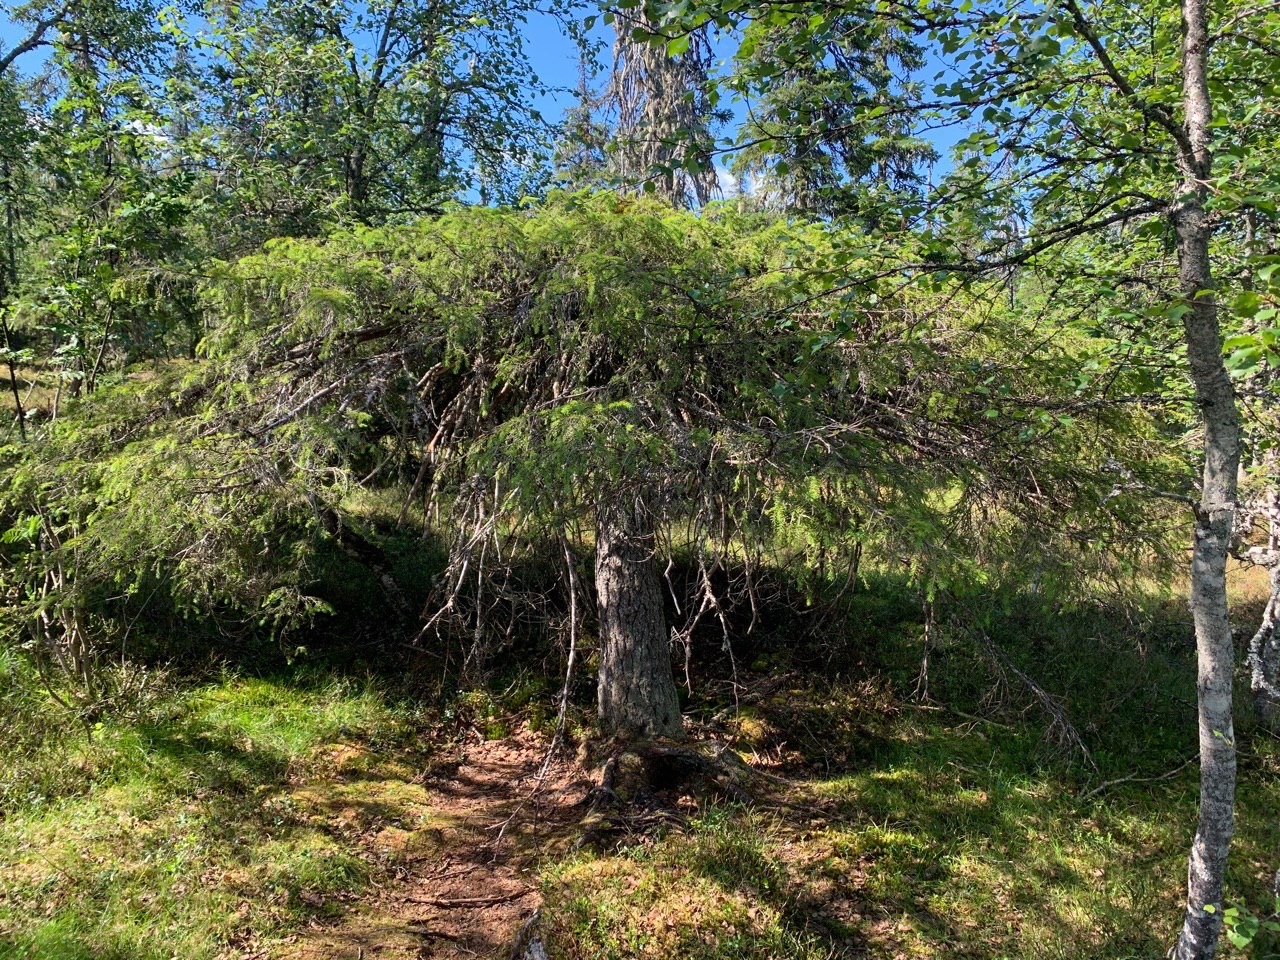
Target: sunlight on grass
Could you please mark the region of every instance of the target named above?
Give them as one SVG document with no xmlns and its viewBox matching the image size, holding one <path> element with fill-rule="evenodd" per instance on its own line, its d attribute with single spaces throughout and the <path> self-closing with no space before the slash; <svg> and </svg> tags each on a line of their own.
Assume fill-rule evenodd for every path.
<svg viewBox="0 0 1280 960">
<path fill-rule="evenodd" d="M 797 909 L 785 870 L 770 858 L 755 831 L 743 829 L 735 820 L 713 812 L 711 817 L 696 822 L 690 835 L 673 835 L 654 845 L 646 844 L 606 858 L 586 857 L 551 867 L 544 877 L 546 935 L 564 960 L 679 957 L 691 960 L 820 960 L 830 955 L 822 937 L 811 929 Z"/>
<path fill-rule="evenodd" d="M 1195 815 L 1195 771 L 1153 786 L 1126 785 L 1082 803 L 1077 785 L 1053 770 L 1029 777 L 1021 766 L 1022 746 L 973 737 L 972 729 L 899 717 L 897 730 L 909 729 L 910 755 L 889 744 L 890 769 L 874 767 L 808 784 L 805 791 L 835 808 L 830 824 L 792 815 L 767 817 L 737 808 L 711 809 L 691 830 L 610 854 L 589 855 L 549 873 L 546 888 L 553 940 L 565 957 L 770 957 L 1001 958 L 1005 960 L 1133 959 L 1163 956 L 1180 914 L 1186 849 Z M 1260 784 L 1242 789 L 1237 863 L 1264 863 L 1276 848 L 1277 825 Z M 1246 878 L 1237 870 L 1233 896 L 1260 896 L 1266 876 Z M 720 931 L 715 945 L 702 943 L 689 931 L 707 929 L 710 922 Z M 755 913 L 734 912 L 738 903 L 753 904 Z M 1273 790 L 1278 786 L 1274 767 L 1266 778 Z"/>
<path fill-rule="evenodd" d="M 986 717 L 898 699 L 917 664 L 903 656 L 904 681 L 870 674 L 849 682 L 799 676 L 727 728 L 744 755 L 790 757 L 791 807 L 701 806 L 687 830 L 635 837 L 620 849 L 546 860 L 541 877 L 543 937 L 557 960 L 833 960 L 837 958 L 1032 960 L 1133 960 L 1162 957 L 1177 924 L 1197 798 L 1195 766 L 1185 764 L 1193 734 L 1183 641 L 1176 623 L 1141 654 L 1056 655 L 1083 630 L 1078 624 L 1047 638 L 1029 635 L 1024 655 L 1061 667 L 1051 680 L 1082 716 L 1104 715 L 1108 725 L 1090 733 L 1099 771 L 1053 749 L 1030 714 L 991 710 Z M 130 717 L 99 723 L 89 733 L 53 710 L 14 662 L 0 679 L 10 715 L 25 719 L 0 752 L 0 960 L 223 960 L 273 948 L 308 924 L 330 924 L 361 908 L 360 893 L 387 884 L 396 866 L 458 855 L 441 846 L 445 821 L 423 776 L 434 746 L 421 707 L 389 703 L 375 685 L 300 673 L 291 678 L 227 678 L 190 689 L 166 688 Z M 1243 732 L 1237 834 L 1228 880 L 1229 899 L 1256 909 L 1266 905 L 1280 843 L 1280 741 Z M 453 704 L 477 732 L 512 723 L 509 700 L 474 691 Z M 936 682 L 953 704 L 984 691 L 981 680 L 957 667 Z M 1088 797 L 1094 785 L 1133 773 L 1157 779 L 1124 781 Z M 1265 943 L 1251 955 L 1260 960 L 1276 951 Z"/>
<path fill-rule="evenodd" d="M 373 690 L 336 682 L 313 687 L 260 680 L 233 679 L 178 695 L 161 723 L 107 724 L 69 750 L 62 743 L 43 746 L 50 759 L 69 762 L 81 782 L 64 795 L 32 795 L 10 805 L 0 825 L 0 860 L 10 867 L 0 877 L 0 957 L 118 960 L 197 959 L 223 956 L 229 945 L 245 945 L 316 912 L 327 894 L 361 888 L 369 869 L 342 838 L 311 822 L 313 809 L 289 809 L 279 801 L 311 767 L 331 765 L 324 748 L 342 737 L 363 738 L 396 726 L 398 719 Z"/>
</svg>

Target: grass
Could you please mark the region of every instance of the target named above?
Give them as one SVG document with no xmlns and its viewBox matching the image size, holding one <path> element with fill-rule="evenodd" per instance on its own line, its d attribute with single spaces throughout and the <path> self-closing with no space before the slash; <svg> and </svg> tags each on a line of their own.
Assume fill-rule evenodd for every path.
<svg viewBox="0 0 1280 960">
<path fill-rule="evenodd" d="M 783 960 L 842 957 L 1014 960 L 1132 960 L 1164 957 L 1180 922 L 1186 862 L 1197 810 L 1194 726 L 1193 648 L 1181 603 L 1156 604 L 1144 610 L 1011 608 L 993 620 L 989 631 L 1013 661 L 1058 695 L 1091 747 L 1096 769 L 1055 743 L 1040 712 L 1010 676 L 982 665 L 973 644 L 943 636 L 933 657 L 933 695 L 944 705 L 908 703 L 920 657 L 908 603 L 894 605 L 881 595 L 860 619 L 878 634 L 879 679 L 824 679 L 814 670 L 741 713 L 731 729 L 741 754 L 791 763 L 799 801 L 828 811 L 819 818 L 788 810 L 768 814 L 734 807 L 705 809 L 690 829 L 557 865 L 543 876 L 552 955 L 573 958 L 756 957 Z M 1280 742 L 1242 723 L 1237 833 L 1228 880 L 1229 902 L 1267 910 L 1280 847 Z M 1280 941 L 1254 942 L 1247 956 L 1280 958 Z M 830 659 L 827 678 L 858 675 L 858 666 Z M 1091 795 L 1095 786 L 1133 776 Z M 1243 955 L 1225 942 L 1222 956 Z M 1239 601 L 1250 599 L 1238 578 Z"/>
<path fill-rule="evenodd" d="M 556 866 L 544 879 L 553 939 L 564 958 L 753 957 L 800 960 L 818 957 L 936 958 L 965 957 L 1015 960 L 1163 958 L 1180 918 L 1180 895 L 1196 802 L 1194 770 L 1155 785 L 1126 784 L 1089 799 L 1080 799 L 1078 783 L 1049 771 L 1026 771 L 1022 751 L 971 727 L 947 723 L 931 712 L 905 710 L 855 771 L 805 784 L 804 792 L 836 813 L 830 820 L 763 814 L 737 808 L 710 809 L 688 832 Z M 1280 795 L 1280 753 L 1273 747 L 1242 776 L 1237 841 L 1229 887 L 1234 900 L 1262 905 L 1280 838 L 1273 800 Z M 1255 950 L 1255 957 L 1275 956 L 1274 943 Z"/>
<path fill-rule="evenodd" d="M 23 795 L 11 782 L 0 832 L 0 957 L 67 960 L 200 960 L 228 956 L 334 910 L 336 899 L 359 891 L 375 870 L 363 832 L 373 818 L 389 823 L 413 814 L 413 805 L 375 786 L 403 782 L 385 768 L 416 759 L 413 718 L 391 707 L 373 688 L 343 683 L 230 678 L 173 695 L 151 716 L 99 725 L 91 740 L 70 727 L 41 744 L 24 743 L 22 765 L 33 788 Z M 38 790 L 40 762 L 59 766 L 58 792 Z"/>
<path fill-rule="evenodd" d="M 1096 769 L 1056 745 L 1036 704 L 961 637 L 939 630 L 928 703 L 910 701 L 919 662 L 919 628 L 909 599 L 881 592 L 867 596 L 848 646 L 823 650 L 818 661 L 779 634 L 773 649 L 742 650 L 742 680 L 768 689 L 721 728 L 743 755 L 775 763 L 797 784 L 792 808 L 702 805 L 688 829 L 637 838 L 616 850 L 580 853 L 544 864 L 542 930 L 553 958 L 676 958 L 687 960 L 828 960 L 841 957 L 1012 960 L 1131 960 L 1162 957 L 1179 922 L 1185 859 L 1196 814 L 1192 675 L 1185 609 L 1175 603 L 1137 611 L 1009 606 L 991 621 L 990 634 L 1011 659 L 1061 698 L 1092 750 Z M 153 682 L 154 694 L 87 733 L 51 708 L 17 656 L 0 651 L 0 895 L 0 960 L 229 960 L 262 951 L 270 958 L 300 929 L 350 915 L 404 863 L 438 856 L 438 817 L 421 773 L 442 750 L 441 732 L 414 707 L 387 697 L 378 685 L 303 672 L 268 679 L 230 675 L 191 687 Z M 1265 906 L 1280 850 L 1280 742 L 1242 723 L 1238 829 L 1228 881 L 1230 903 Z M 537 716 L 555 689 L 523 673 L 503 697 L 481 691 L 457 697 L 441 717 L 496 739 Z M 1274 937 L 1249 948 L 1255 960 L 1280 956 Z M 692 702 L 691 714 L 710 716 L 724 704 Z M 1248 601 L 1250 584 L 1237 581 L 1238 599 Z"/>
<path fill-rule="evenodd" d="M 44 371 L 34 368 L 18 366 L 16 370 L 19 394 L 22 400 L 24 411 L 42 410 L 47 412 L 52 406 L 57 392 L 55 378 Z M 15 406 L 8 366 L 0 368 L 0 411 L 4 411 L 12 418 Z"/>
<path fill-rule="evenodd" d="M 730 960 L 737 957 L 765 960 L 820 960 L 830 955 L 829 940 L 846 932 L 839 924 L 815 925 L 804 907 L 801 890 L 771 848 L 783 825 L 765 823 L 745 809 L 711 808 L 686 832 L 643 842 L 608 857 L 583 856 L 552 866 L 544 875 L 546 934 L 555 947 L 554 955 L 569 958 L 678 957 L 694 960 Z"/>
</svg>

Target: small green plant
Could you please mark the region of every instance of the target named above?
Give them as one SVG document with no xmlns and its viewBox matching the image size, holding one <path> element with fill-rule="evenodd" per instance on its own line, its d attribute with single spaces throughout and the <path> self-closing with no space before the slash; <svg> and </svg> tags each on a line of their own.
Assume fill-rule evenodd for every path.
<svg viewBox="0 0 1280 960">
<path fill-rule="evenodd" d="M 301 670 L 273 679 L 226 676 L 217 682 L 183 687 L 162 673 L 129 666 L 119 668 L 121 686 L 137 693 L 121 710 L 103 715 L 91 740 L 83 735 L 75 714 L 54 707 L 23 659 L 5 658 L 14 666 L 0 681 L 0 723 L 8 733 L 0 748 L 0 859 L 7 867 L 0 886 L 0 960 L 33 960 L 42 956 L 70 960 L 159 960 L 178 955 L 194 960 L 215 960 L 247 929 L 259 937 L 286 936 L 316 916 L 332 916 L 346 898 L 379 878 L 379 867 L 353 839 L 359 832 L 341 817 L 348 807 L 360 816 L 410 817 L 394 793 L 399 781 L 387 785 L 368 771 L 376 762 L 373 733 L 412 725 L 413 718 L 388 706 L 376 688 Z"/>
<path fill-rule="evenodd" d="M 510 732 L 500 703 L 487 691 L 471 691 L 462 694 L 457 698 L 456 715 L 457 719 L 464 724 L 469 724 L 487 740 L 496 740 L 505 738 Z"/>
<path fill-rule="evenodd" d="M 1256 914 L 1247 906 L 1235 903 L 1222 911 L 1226 937 L 1238 949 L 1244 950 L 1255 941 L 1260 933 L 1280 933 L 1280 893 L 1275 898 L 1272 914 L 1265 916 Z M 1206 904 L 1204 910 L 1209 913 L 1216 913 L 1216 905 Z"/>
</svg>

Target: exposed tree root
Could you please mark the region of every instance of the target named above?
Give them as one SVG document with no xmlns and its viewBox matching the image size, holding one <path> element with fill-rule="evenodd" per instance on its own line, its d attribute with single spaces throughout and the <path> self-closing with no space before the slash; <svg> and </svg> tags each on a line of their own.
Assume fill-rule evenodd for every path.
<svg viewBox="0 0 1280 960">
<path fill-rule="evenodd" d="M 535 910 L 524 922 L 517 933 L 508 952 L 507 960 L 546 960 L 547 954 L 537 933 L 537 929 L 540 919 L 540 910 Z"/>
<path fill-rule="evenodd" d="M 756 807 L 801 809 L 825 816 L 825 812 L 793 803 L 776 795 L 779 789 L 792 786 L 787 780 L 751 768 L 728 745 L 713 741 L 686 743 L 658 740 L 615 744 L 602 765 L 600 781 L 580 803 L 586 810 L 578 846 L 610 847 L 624 840 L 665 828 L 688 826 L 688 820 L 678 801 L 684 798 L 721 800 Z"/>
<path fill-rule="evenodd" d="M 525 889 L 515 893 L 483 897 L 443 898 L 407 896 L 403 898 L 403 902 L 428 905 L 444 908 L 456 909 L 461 908 L 465 909 L 484 908 L 521 899 L 533 893 L 533 889 Z"/>
</svg>

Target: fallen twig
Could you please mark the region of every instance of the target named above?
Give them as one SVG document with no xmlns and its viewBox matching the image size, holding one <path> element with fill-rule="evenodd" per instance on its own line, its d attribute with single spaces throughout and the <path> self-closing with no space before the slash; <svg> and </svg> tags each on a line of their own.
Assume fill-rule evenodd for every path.
<svg viewBox="0 0 1280 960">
<path fill-rule="evenodd" d="M 410 933 L 420 936 L 447 940 L 453 942 L 460 942 L 463 938 L 457 935 L 430 928 L 418 926 L 409 926 L 404 928 Z"/>
<path fill-rule="evenodd" d="M 1078 798 L 1082 802 L 1090 799 L 1108 789 L 1125 783 L 1156 782 L 1167 780 L 1174 777 L 1199 759 L 1198 753 L 1172 770 L 1160 775 L 1152 777 L 1138 777 L 1134 773 L 1120 778 L 1102 783 Z"/>
</svg>

